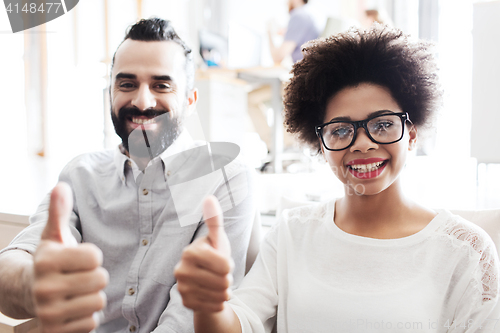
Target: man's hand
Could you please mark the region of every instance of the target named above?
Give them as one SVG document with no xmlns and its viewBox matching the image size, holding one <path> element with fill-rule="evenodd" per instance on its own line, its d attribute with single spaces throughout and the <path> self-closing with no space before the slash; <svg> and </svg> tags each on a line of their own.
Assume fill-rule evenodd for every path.
<svg viewBox="0 0 500 333">
<path fill-rule="evenodd" d="M 108 283 L 108 273 L 102 266 L 102 252 L 93 244 L 78 244 L 72 235 L 69 226 L 69 219 L 72 208 L 72 191 L 66 183 L 58 183 L 52 192 L 49 209 L 49 218 L 41 237 L 41 241 L 34 255 L 34 274 L 32 292 L 35 313 L 39 320 L 41 331 L 45 333 L 74 332 L 88 333 L 99 325 L 97 318 L 94 314 L 104 308 L 106 301 L 105 294 L 101 291 Z"/>
<path fill-rule="evenodd" d="M 224 302 L 230 298 L 230 287 L 233 281 L 232 274 L 234 264 L 230 255 L 230 244 L 224 229 L 223 224 L 222 211 L 216 198 L 212 196 L 205 199 L 203 210 L 205 222 L 209 230 L 208 235 L 202 238 L 196 240 L 184 250 L 180 261 L 174 270 L 174 274 L 177 280 L 178 289 L 183 299 L 183 304 L 196 312 L 218 312 L 224 310 Z"/>
</svg>

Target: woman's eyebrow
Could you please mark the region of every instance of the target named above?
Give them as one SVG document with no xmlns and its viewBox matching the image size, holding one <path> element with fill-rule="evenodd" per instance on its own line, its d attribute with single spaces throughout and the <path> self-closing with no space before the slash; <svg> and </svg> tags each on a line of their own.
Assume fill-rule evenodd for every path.
<svg viewBox="0 0 500 333">
<path fill-rule="evenodd" d="M 328 122 L 337 121 L 351 121 L 351 117 L 345 116 L 340 116 L 338 117 L 333 118 Z"/>
<path fill-rule="evenodd" d="M 396 113 L 390 110 L 379 110 L 377 111 L 376 111 L 369 113 L 366 119 L 383 114 L 387 114 Z M 352 121 L 352 118 L 348 116 L 338 116 L 340 117 L 336 117 L 330 120 L 330 122 L 335 121 Z"/>
<path fill-rule="evenodd" d="M 396 112 L 389 110 L 385 109 L 387 110 L 383 110 L 375 111 L 369 114 L 368 117 L 369 118 L 380 115 L 385 114 L 391 114 Z"/>
</svg>

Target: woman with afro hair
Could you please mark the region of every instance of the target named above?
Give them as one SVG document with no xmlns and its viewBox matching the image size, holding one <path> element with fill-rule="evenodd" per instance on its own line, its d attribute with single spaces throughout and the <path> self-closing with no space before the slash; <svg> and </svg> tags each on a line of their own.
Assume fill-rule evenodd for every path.
<svg viewBox="0 0 500 333">
<path fill-rule="evenodd" d="M 273 328 L 280 332 L 498 332 L 499 259 L 493 241 L 481 228 L 445 210 L 434 210 L 418 205 L 404 195 L 400 177 L 409 151 L 416 149 L 418 132 L 430 124 L 442 97 L 429 43 L 411 39 L 398 30 L 375 24 L 367 31 L 353 29 L 331 37 L 314 41 L 303 48 L 304 58 L 293 66 L 293 77 L 285 90 L 285 122 L 288 130 L 324 157 L 335 174 L 344 184 L 345 196 L 334 201 L 286 210 L 267 235 L 254 265 L 237 290 L 230 292 L 230 262 L 227 248 L 222 246 L 224 233 L 211 218 L 207 220 L 211 228 L 208 236 L 195 242 L 187 248 L 176 270 L 179 290 L 187 307 L 194 309 L 195 332 L 271 332 Z"/>
</svg>

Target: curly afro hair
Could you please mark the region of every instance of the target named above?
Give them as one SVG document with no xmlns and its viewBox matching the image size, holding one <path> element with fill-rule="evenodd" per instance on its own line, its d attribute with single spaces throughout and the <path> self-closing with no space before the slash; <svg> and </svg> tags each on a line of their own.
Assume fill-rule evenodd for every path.
<svg viewBox="0 0 500 333">
<path fill-rule="evenodd" d="M 399 30 L 376 24 L 368 30 L 361 30 L 353 28 L 346 32 L 310 42 L 303 47 L 304 58 L 295 64 L 292 70 L 293 76 L 285 89 L 284 100 L 284 120 L 288 132 L 296 134 L 299 139 L 321 154 L 321 146 L 315 132 L 315 126 L 323 123 L 326 106 L 331 97 L 346 87 L 355 87 L 362 83 L 376 84 L 388 88 L 401 109 L 409 114 L 409 118 L 418 129 L 427 125 L 440 104 L 442 94 L 436 73 L 437 69 L 430 49 L 431 43 L 421 40 L 413 41 Z"/>
</svg>

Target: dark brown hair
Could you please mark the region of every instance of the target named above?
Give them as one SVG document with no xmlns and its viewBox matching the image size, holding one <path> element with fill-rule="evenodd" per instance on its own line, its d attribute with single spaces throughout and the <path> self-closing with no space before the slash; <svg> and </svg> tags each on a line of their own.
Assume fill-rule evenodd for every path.
<svg viewBox="0 0 500 333">
<path fill-rule="evenodd" d="M 195 69 L 194 68 L 194 60 L 191 48 L 178 36 L 170 21 L 154 17 L 147 19 L 142 19 L 127 28 L 126 34 L 122 42 L 128 39 L 139 41 L 173 41 L 183 48 L 186 59 L 186 65 L 185 67 L 187 79 L 187 91 L 193 88 L 194 84 Z M 114 64 L 116 53 L 115 53 L 112 60 L 112 68 Z"/>
<path fill-rule="evenodd" d="M 320 154 L 321 147 L 315 132 L 315 126 L 323 123 L 326 106 L 330 98 L 346 87 L 355 87 L 362 83 L 370 83 L 388 88 L 392 96 L 403 111 L 408 113 L 411 120 L 417 127 L 425 126 L 440 104 L 442 94 L 436 73 L 437 69 L 430 48 L 431 44 L 421 40 L 412 40 L 399 30 L 374 23 L 368 30 L 351 28 L 349 31 L 326 38 L 313 41 L 303 47 L 304 58 L 295 64 L 292 70 L 293 76 L 285 89 L 284 102 L 284 119 L 288 132 L 296 134 L 299 140 L 307 144 Z"/>
</svg>

